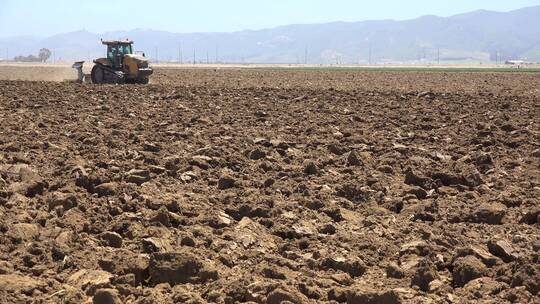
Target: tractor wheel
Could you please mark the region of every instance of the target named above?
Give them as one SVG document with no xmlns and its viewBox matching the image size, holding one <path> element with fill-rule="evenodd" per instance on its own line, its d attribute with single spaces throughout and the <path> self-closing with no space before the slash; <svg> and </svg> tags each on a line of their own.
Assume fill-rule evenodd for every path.
<svg viewBox="0 0 540 304">
<path fill-rule="evenodd" d="M 91 73 L 91 77 L 92 83 L 96 84 L 100 84 L 105 83 L 105 70 L 98 65 L 96 65 L 92 68 Z"/>
</svg>

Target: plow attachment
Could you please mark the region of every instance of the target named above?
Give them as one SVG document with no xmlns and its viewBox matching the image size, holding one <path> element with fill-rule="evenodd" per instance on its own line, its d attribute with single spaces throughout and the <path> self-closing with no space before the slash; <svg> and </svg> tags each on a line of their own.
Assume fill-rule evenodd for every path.
<svg viewBox="0 0 540 304">
<path fill-rule="evenodd" d="M 84 83 L 85 81 L 85 76 L 83 70 L 83 65 L 85 61 L 77 61 L 79 62 L 75 62 L 72 66 L 72 68 L 76 69 L 78 73 L 78 77 L 77 81 L 80 83 Z"/>
</svg>

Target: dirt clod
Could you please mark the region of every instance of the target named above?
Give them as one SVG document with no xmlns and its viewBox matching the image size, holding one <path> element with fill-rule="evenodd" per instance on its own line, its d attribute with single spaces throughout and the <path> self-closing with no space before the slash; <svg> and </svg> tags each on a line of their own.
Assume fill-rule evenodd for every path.
<svg viewBox="0 0 540 304">
<path fill-rule="evenodd" d="M 380 290 L 382 291 L 374 290 L 364 290 L 361 289 L 348 292 L 346 299 L 347 304 L 398 304 L 403 303 L 398 293 L 392 290 L 388 291 Z"/>
<path fill-rule="evenodd" d="M 365 272 L 367 268 L 363 261 L 356 259 L 349 259 L 341 257 L 329 257 L 324 259 L 321 265 L 323 268 L 330 269 L 339 270 L 345 272 L 354 277 L 362 276 Z"/>
<path fill-rule="evenodd" d="M 458 258 L 453 264 L 453 270 L 452 274 L 453 278 L 453 282 L 455 286 L 462 287 L 470 281 L 474 279 L 482 277 L 487 271 L 486 267 L 480 260 L 473 256 L 465 256 L 467 257 Z"/>
<path fill-rule="evenodd" d="M 104 183 L 95 187 L 95 193 L 96 193 L 100 196 L 110 196 L 116 194 L 118 187 L 116 183 Z"/>
<path fill-rule="evenodd" d="M 303 164 L 303 172 L 308 175 L 313 175 L 317 174 L 318 170 L 318 168 L 316 164 L 312 161 L 306 160 Z"/>
<path fill-rule="evenodd" d="M 218 189 L 222 190 L 229 189 L 235 187 L 236 183 L 235 179 L 229 176 L 225 175 L 225 176 L 220 177 L 218 181 Z"/>
<path fill-rule="evenodd" d="M 297 303 L 306 303 L 308 300 L 305 296 L 298 292 L 292 292 L 281 289 L 277 289 L 273 291 L 267 296 L 266 303 L 269 304 L 273 304 L 292 303 L 296 304 Z"/>
<path fill-rule="evenodd" d="M 501 240 L 496 241 L 492 240 L 490 240 L 487 245 L 490 252 L 496 256 L 497 256 L 501 258 L 506 262 L 510 262 L 516 259 L 516 253 L 515 255 L 514 250 L 512 247 L 508 242 Z"/>
<path fill-rule="evenodd" d="M 423 291 L 429 291 L 431 282 L 439 278 L 436 267 L 430 262 L 424 259 L 416 268 L 415 272 L 411 280 L 411 285 L 415 285 L 419 287 Z"/>
<path fill-rule="evenodd" d="M 386 272 L 387 276 L 391 278 L 395 278 L 400 279 L 404 277 L 405 275 L 404 271 L 395 263 L 391 262 L 393 263 L 389 263 L 386 268 Z"/>
<path fill-rule="evenodd" d="M 98 289 L 94 295 L 92 301 L 93 304 L 121 304 L 122 302 L 120 299 L 118 290 L 113 289 Z"/>
<path fill-rule="evenodd" d="M 178 252 L 174 253 L 155 253 L 151 256 L 149 268 L 150 279 L 153 284 L 168 283 L 172 286 L 179 284 L 185 284 L 187 283 L 198 284 L 218 279 L 218 272 L 214 269 L 209 268 L 201 259 L 201 258 L 191 253 L 185 252 Z"/>
<path fill-rule="evenodd" d="M 121 248 L 122 246 L 122 237 L 117 233 L 108 231 L 101 234 L 101 238 L 107 246 L 117 248 Z"/>
</svg>

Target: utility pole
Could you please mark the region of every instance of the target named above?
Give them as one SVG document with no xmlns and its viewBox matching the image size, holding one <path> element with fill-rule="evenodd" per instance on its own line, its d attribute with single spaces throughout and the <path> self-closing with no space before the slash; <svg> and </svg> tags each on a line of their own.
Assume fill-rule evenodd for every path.
<svg viewBox="0 0 540 304">
<path fill-rule="evenodd" d="M 182 63 L 182 44 L 180 43 L 178 43 L 178 63 Z"/>
<path fill-rule="evenodd" d="M 196 51 L 194 46 L 193 51 L 193 63 L 195 66 L 196 62 Z"/>
<path fill-rule="evenodd" d="M 159 58 L 158 47 L 156 47 L 155 49 L 156 61 L 156 65 L 159 61 Z"/>
<path fill-rule="evenodd" d="M 209 52 L 207 48 L 206 55 L 206 63 L 209 64 Z"/>
<path fill-rule="evenodd" d="M 373 64 L 372 63 L 372 47 L 370 43 L 369 48 L 369 65 Z"/>
<path fill-rule="evenodd" d="M 440 64 L 440 48 L 438 48 L 437 57 L 437 62 L 439 66 Z"/>
<path fill-rule="evenodd" d="M 9 48 L 6 48 L 6 59 L 5 57 L 6 61 L 9 61 Z"/>
<path fill-rule="evenodd" d="M 181 43 L 179 46 L 180 62 L 182 65 L 183 63 L 183 51 Z"/>
<path fill-rule="evenodd" d="M 306 45 L 305 50 L 305 54 L 304 58 L 305 56 L 304 64 L 307 65 L 308 61 L 308 48 Z"/>
<path fill-rule="evenodd" d="M 219 61 L 219 51 L 218 44 L 216 44 L 215 51 L 215 63 L 218 63 Z"/>
</svg>

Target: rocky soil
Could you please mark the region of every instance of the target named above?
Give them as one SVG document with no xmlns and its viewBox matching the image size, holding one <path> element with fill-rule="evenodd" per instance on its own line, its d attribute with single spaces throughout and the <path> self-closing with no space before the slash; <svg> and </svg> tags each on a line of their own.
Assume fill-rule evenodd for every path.
<svg viewBox="0 0 540 304">
<path fill-rule="evenodd" d="M 535 74 L 396 73 L 388 72 L 253 70 L 200 70 L 159 69 L 151 85 L 101 86 L 63 82 L 0 80 L 0 303 L 540 303 L 540 78 Z M 0 68 L 0 78 L 10 78 L 5 71 Z"/>
</svg>

